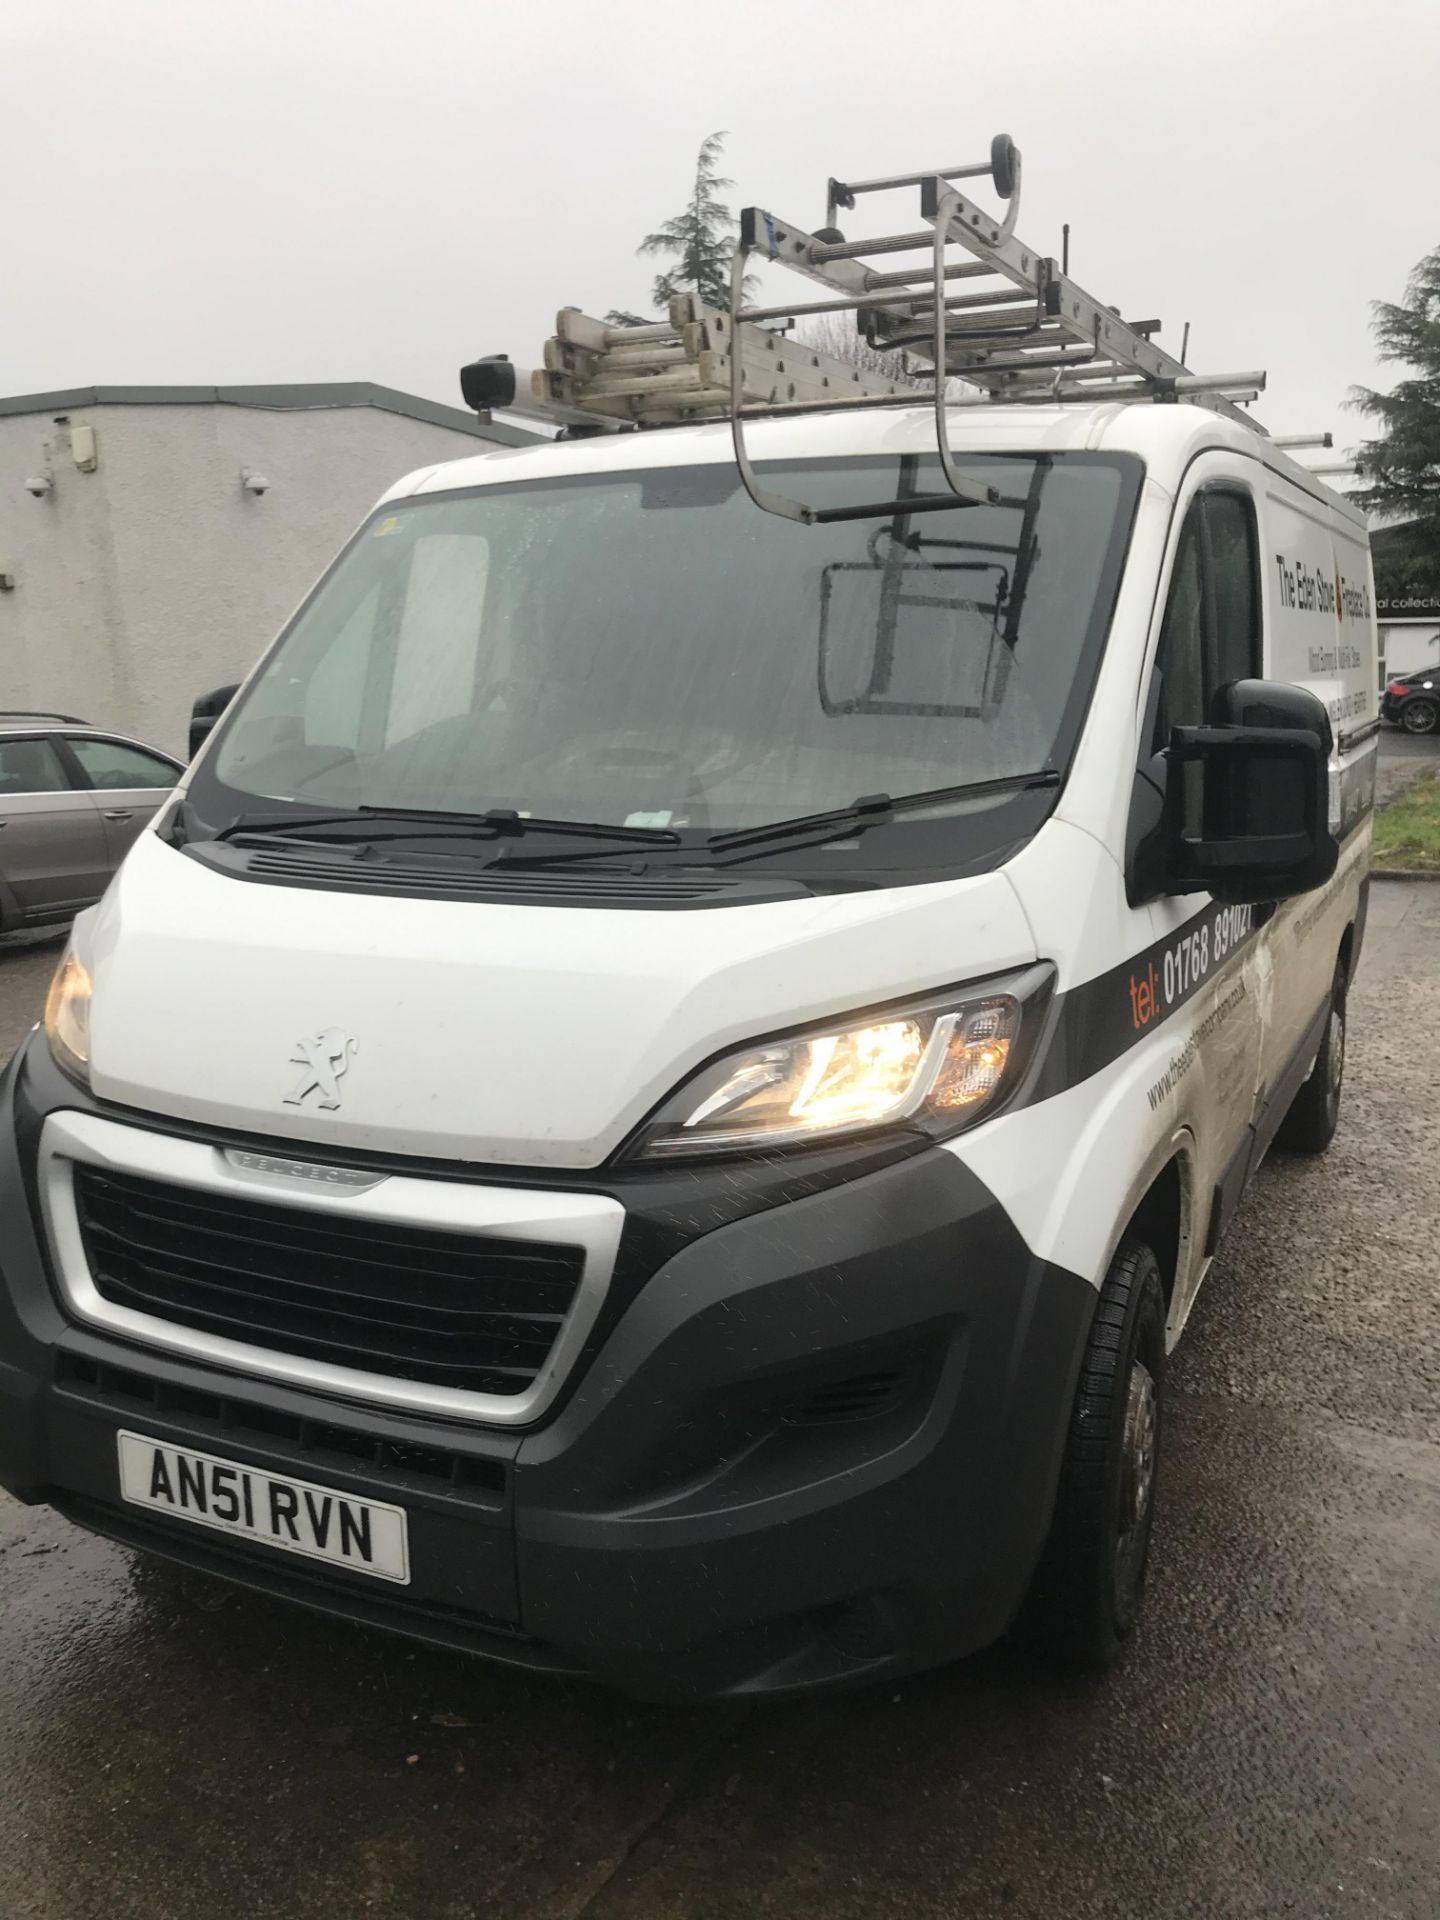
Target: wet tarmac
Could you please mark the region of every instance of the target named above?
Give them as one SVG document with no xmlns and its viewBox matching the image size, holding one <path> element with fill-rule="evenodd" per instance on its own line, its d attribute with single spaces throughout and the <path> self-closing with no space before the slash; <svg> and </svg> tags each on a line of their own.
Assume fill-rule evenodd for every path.
<svg viewBox="0 0 1440 1920">
<path fill-rule="evenodd" d="M 1271 1160 L 1252 1187 L 1197 1307 L 1174 1369 L 1153 1583 L 1140 1643 L 1106 1682 L 1060 1681 L 1005 1649 L 890 1689 L 812 1704 L 682 1712 L 513 1675 L 183 1579 L 0 1497 L 0 1920 L 692 1920 L 1181 1920 L 1435 1920 L 1440 1914 L 1440 961 L 1440 884 L 1376 885 L 1369 942 L 1351 1007 L 1349 1082 L 1340 1138 L 1323 1161 Z M 0 942 L 0 1058 L 34 1019 L 57 945 Z"/>
</svg>

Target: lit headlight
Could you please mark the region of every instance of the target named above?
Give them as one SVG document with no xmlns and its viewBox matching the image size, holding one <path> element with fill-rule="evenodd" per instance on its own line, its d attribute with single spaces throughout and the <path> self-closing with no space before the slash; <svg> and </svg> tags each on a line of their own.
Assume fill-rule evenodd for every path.
<svg viewBox="0 0 1440 1920">
<path fill-rule="evenodd" d="M 71 943 L 64 953 L 49 988 L 43 1016 L 43 1027 L 53 1056 L 62 1069 L 83 1084 L 89 1084 L 89 1022 L 92 988 L 91 974 L 79 956 L 76 945 Z"/>
<path fill-rule="evenodd" d="M 1016 1082 L 1031 1047 L 1054 971 L 1044 965 L 960 994 L 937 995 L 849 1023 L 764 1043 L 730 1055 L 702 1070 L 667 1101 L 644 1131 L 636 1149 L 640 1157 L 659 1158 L 794 1145 L 846 1133 L 905 1123 L 939 1135 L 953 1133 L 987 1114 Z"/>
</svg>

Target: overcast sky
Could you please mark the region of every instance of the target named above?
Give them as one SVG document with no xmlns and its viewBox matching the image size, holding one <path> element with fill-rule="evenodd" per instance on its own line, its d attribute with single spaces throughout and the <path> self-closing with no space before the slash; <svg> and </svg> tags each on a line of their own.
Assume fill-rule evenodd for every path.
<svg viewBox="0 0 1440 1920">
<path fill-rule="evenodd" d="M 1192 321 L 1190 364 L 1201 372 L 1266 367 L 1271 384 L 1257 412 L 1275 432 L 1331 428 L 1344 446 L 1366 430 L 1341 404 L 1352 381 L 1390 383 L 1369 351 L 1368 301 L 1399 296 L 1413 262 L 1440 242 L 1440 0 L 949 0 L 880 7 L 871 0 L 714 0 L 707 6 L 600 0 L 0 0 L 0 395 L 91 384 L 370 380 L 457 403 L 456 367 L 482 350 L 534 362 L 558 306 L 645 306 L 653 267 L 634 258 L 635 241 L 682 204 L 699 138 L 724 127 L 735 204 L 755 202 L 805 226 L 822 223 L 825 178 L 947 165 L 985 154 L 993 131 L 1010 131 L 1025 154 L 1022 238 L 1058 255 L 1062 220 L 1072 222 L 1072 273 L 1091 293 L 1133 317 L 1162 316 L 1170 349 Z"/>
</svg>

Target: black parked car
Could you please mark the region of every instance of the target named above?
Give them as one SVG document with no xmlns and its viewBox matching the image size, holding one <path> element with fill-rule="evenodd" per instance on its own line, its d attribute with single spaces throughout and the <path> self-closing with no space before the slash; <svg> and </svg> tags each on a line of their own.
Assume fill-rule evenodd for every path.
<svg viewBox="0 0 1440 1920">
<path fill-rule="evenodd" d="M 1389 680 L 1382 698 L 1381 709 L 1383 717 L 1414 734 L 1427 735 L 1440 730 L 1440 666 L 1431 666 Z"/>
</svg>

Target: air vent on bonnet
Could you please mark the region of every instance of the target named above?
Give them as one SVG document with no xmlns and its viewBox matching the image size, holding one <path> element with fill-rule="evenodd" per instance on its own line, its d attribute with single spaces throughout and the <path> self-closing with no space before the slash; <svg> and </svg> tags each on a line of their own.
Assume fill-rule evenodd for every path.
<svg viewBox="0 0 1440 1920">
<path fill-rule="evenodd" d="M 716 872 L 666 865 L 597 867 L 591 864 L 533 870 L 478 864 L 467 858 L 357 855 L 351 848 L 324 849 L 203 841 L 186 844 L 184 853 L 234 878 L 307 888 L 402 897 L 544 904 L 606 905 L 667 908 L 738 904 L 808 896 L 810 889 L 792 876 Z"/>
<path fill-rule="evenodd" d="M 252 852 L 248 866 L 256 877 L 285 879 L 385 893 L 404 893 L 419 888 L 461 898 L 502 893 L 509 897 L 539 896 L 571 898 L 578 894 L 594 897 L 693 899 L 733 890 L 733 883 L 723 878 L 662 871 L 635 874 L 624 871 L 552 870 L 506 872 L 491 870 L 466 871 L 434 865 L 318 860 L 289 852 Z"/>
</svg>

